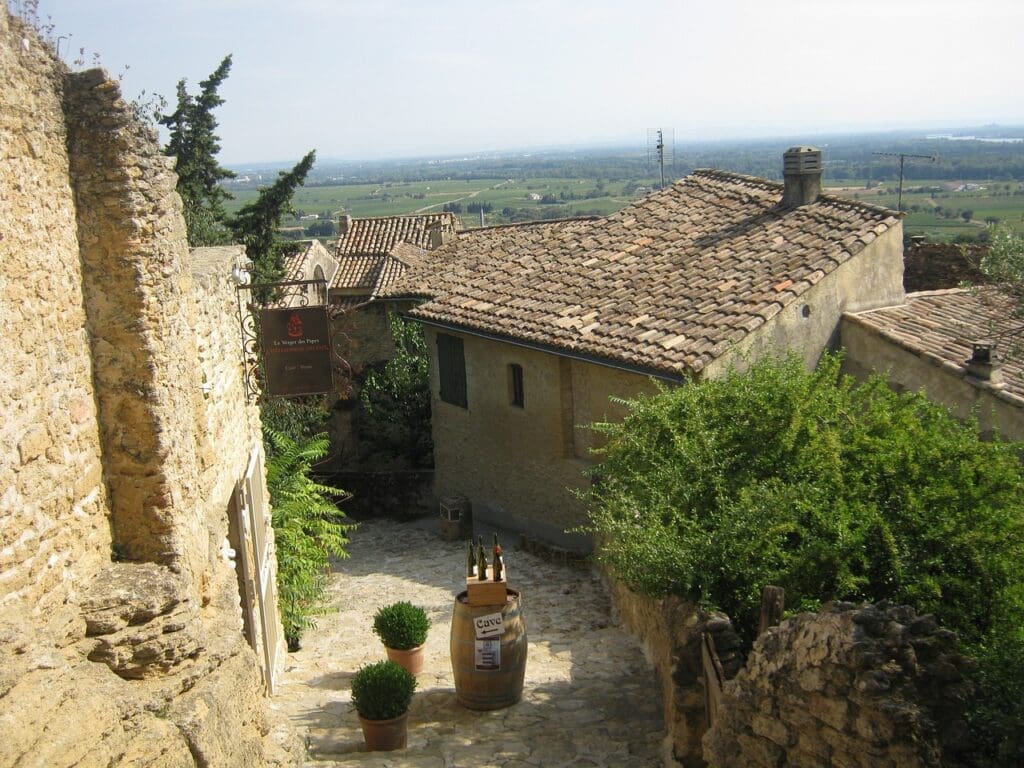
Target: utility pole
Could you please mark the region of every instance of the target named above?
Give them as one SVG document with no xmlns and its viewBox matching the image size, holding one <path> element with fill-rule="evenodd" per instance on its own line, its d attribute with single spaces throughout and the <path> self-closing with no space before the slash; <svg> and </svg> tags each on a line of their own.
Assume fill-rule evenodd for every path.
<svg viewBox="0 0 1024 768">
<path fill-rule="evenodd" d="M 664 166 L 664 149 L 665 149 L 663 133 L 662 129 L 658 129 L 657 134 L 657 144 L 656 148 L 658 153 L 660 169 L 661 189 L 664 189 L 665 185 Z"/>
<path fill-rule="evenodd" d="M 873 152 L 874 155 L 889 157 L 898 157 L 900 165 L 898 196 L 898 211 L 902 212 L 902 196 L 904 173 L 905 158 L 926 159 L 932 162 L 937 162 L 937 157 L 932 155 L 928 155 L 905 153 L 877 152 Z"/>
</svg>

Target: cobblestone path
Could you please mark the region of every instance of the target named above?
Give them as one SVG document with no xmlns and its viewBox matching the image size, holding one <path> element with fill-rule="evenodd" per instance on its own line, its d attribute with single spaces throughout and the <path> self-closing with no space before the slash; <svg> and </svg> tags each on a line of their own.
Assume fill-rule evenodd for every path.
<svg viewBox="0 0 1024 768">
<path fill-rule="evenodd" d="M 350 558 L 337 564 L 329 588 L 337 612 L 318 618 L 318 627 L 304 635 L 302 651 L 288 655 L 280 693 L 270 706 L 290 719 L 306 740 L 309 766 L 372 766 L 382 768 L 559 768 L 636 768 L 661 765 L 663 731 L 660 686 L 635 640 L 611 622 L 609 599 L 599 579 L 583 566 L 553 563 L 516 548 L 508 536 L 502 543 L 506 552 L 510 586 L 521 590 L 529 643 L 523 701 L 506 709 L 489 712 L 468 711 L 456 702 L 449 652 L 449 635 L 454 596 L 461 588 L 466 543 L 442 541 L 428 520 L 410 524 L 375 519 L 361 523 L 349 546 Z M 408 749 L 394 753 L 365 753 L 357 717 L 349 702 L 350 678 L 361 665 L 386 657 L 382 646 L 370 627 L 377 607 L 403 598 L 426 608 L 432 624 L 426 647 L 426 660 L 410 710 Z"/>
</svg>

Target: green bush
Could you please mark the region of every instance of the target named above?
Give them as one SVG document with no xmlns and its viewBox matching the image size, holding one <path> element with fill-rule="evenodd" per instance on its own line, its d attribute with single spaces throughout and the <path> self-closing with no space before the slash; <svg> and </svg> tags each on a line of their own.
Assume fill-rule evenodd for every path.
<svg viewBox="0 0 1024 768">
<path fill-rule="evenodd" d="M 327 612 L 326 583 L 331 558 L 346 558 L 347 533 L 354 525 L 342 522 L 346 517 L 330 500 L 344 492 L 339 489 L 318 482 L 311 477 L 313 464 L 326 454 L 328 446 L 326 435 L 321 434 L 300 443 L 285 434 L 266 428 L 263 433 L 274 449 L 267 462 L 267 480 L 272 506 L 272 516 L 278 565 L 278 599 L 285 634 L 290 646 L 294 646 L 306 629 L 315 626 L 314 617 Z"/>
<path fill-rule="evenodd" d="M 408 710 L 412 696 L 417 684 L 415 677 L 399 665 L 389 660 L 384 660 L 361 667 L 353 677 L 351 691 L 351 700 L 359 715 L 368 720 L 388 720 L 399 716 Z"/>
<path fill-rule="evenodd" d="M 418 647 L 425 642 L 430 622 L 424 610 L 405 601 L 401 601 L 380 608 L 374 616 L 373 629 L 386 647 L 398 650 L 407 650 Z"/>
<path fill-rule="evenodd" d="M 354 427 L 361 442 L 379 454 L 400 458 L 413 468 L 429 468 L 433 466 L 433 451 L 428 370 L 428 360 L 422 325 L 404 321 L 392 314 L 390 324 L 396 355 L 381 368 L 368 373 L 360 391 L 358 407 L 354 415 Z"/>
<path fill-rule="evenodd" d="M 607 439 L 590 499 L 590 531 L 598 538 L 598 557 L 629 587 L 654 596 L 676 594 L 724 609 L 749 641 L 756 630 L 761 587 L 769 583 L 784 587 L 790 607 L 812 607 L 824 600 L 874 601 L 887 598 L 934 614 L 982 664 L 981 681 L 994 708 L 1024 686 L 1024 643 L 1019 626 L 1006 617 L 1022 615 L 1021 563 L 1024 559 L 1024 479 L 1017 444 L 979 439 L 976 423 L 962 424 L 920 394 L 896 395 L 878 377 L 858 386 L 839 374 L 840 359 L 826 356 L 816 371 L 808 374 L 799 360 L 761 362 L 743 374 L 732 372 L 721 379 L 683 386 L 629 402 L 625 421 L 595 426 Z M 1004 718 L 1008 723 L 1024 714 L 1019 698 Z M 990 735 L 992 743 L 1006 741 L 1006 729 Z"/>
</svg>

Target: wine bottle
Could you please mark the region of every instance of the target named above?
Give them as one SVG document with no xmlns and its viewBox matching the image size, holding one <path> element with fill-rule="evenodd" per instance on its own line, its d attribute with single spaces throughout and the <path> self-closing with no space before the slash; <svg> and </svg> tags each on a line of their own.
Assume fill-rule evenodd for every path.
<svg viewBox="0 0 1024 768">
<path fill-rule="evenodd" d="M 498 542 L 497 533 L 493 533 L 493 556 L 492 577 L 494 581 L 501 581 L 503 570 L 503 561 L 502 550 Z"/>
<path fill-rule="evenodd" d="M 470 538 L 468 546 L 467 563 L 467 578 L 472 578 L 476 573 L 476 556 L 474 552 L 474 548 L 472 538 Z"/>
<path fill-rule="evenodd" d="M 483 544 L 482 535 L 478 536 L 477 565 L 477 576 L 479 581 L 486 581 L 487 577 L 487 559 Z"/>
</svg>

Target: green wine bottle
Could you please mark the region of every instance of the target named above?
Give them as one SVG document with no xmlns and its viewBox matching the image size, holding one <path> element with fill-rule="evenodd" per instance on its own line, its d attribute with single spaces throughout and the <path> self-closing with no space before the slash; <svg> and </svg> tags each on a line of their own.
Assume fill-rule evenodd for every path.
<svg viewBox="0 0 1024 768">
<path fill-rule="evenodd" d="M 479 581 L 487 581 L 487 559 L 483 544 L 482 535 L 478 536 L 477 563 L 477 576 Z"/>
<path fill-rule="evenodd" d="M 503 558 L 502 551 L 496 532 L 493 535 L 493 548 L 492 552 L 493 558 L 492 575 L 493 581 L 501 581 L 503 573 Z"/>
<path fill-rule="evenodd" d="M 468 546 L 467 563 L 467 578 L 472 578 L 476 572 L 476 556 L 474 552 L 474 548 L 472 538 L 470 538 Z"/>
</svg>

